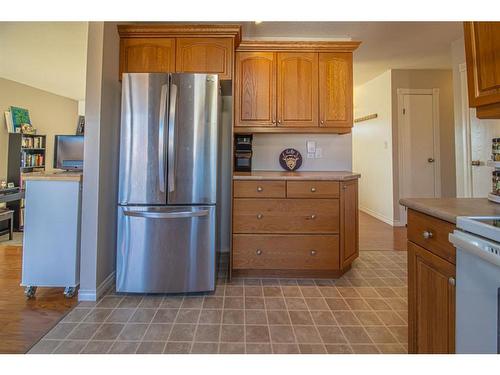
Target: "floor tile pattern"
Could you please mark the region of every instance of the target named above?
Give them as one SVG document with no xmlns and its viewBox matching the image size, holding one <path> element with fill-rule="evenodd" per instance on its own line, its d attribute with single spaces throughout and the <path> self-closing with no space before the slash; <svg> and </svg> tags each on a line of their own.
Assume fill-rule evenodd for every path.
<svg viewBox="0 0 500 375">
<path fill-rule="evenodd" d="M 229 283 L 221 273 L 215 293 L 200 295 L 122 295 L 111 291 L 97 303 L 82 302 L 31 349 L 30 353 L 231 353 L 239 354 L 292 353 L 407 353 L 407 293 L 406 252 L 388 251 L 362 251 L 351 270 L 339 279 L 332 279 L 235 278 Z"/>
</svg>

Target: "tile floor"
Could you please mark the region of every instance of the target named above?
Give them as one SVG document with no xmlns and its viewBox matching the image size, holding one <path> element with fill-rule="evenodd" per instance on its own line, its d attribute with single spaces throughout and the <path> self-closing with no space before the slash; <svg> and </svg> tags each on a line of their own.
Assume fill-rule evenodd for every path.
<svg viewBox="0 0 500 375">
<path fill-rule="evenodd" d="M 407 353 L 407 305 L 406 252 L 388 251 L 362 251 L 359 259 L 354 262 L 352 269 L 341 278 L 336 280 L 237 278 L 228 283 L 222 275 L 219 279 L 215 293 L 208 295 L 182 296 L 152 296 L 119 295 L 111 291 L 97 303 L 82 302 L 29 351 L 32 353 L 263 353 Z"/>
</svg>

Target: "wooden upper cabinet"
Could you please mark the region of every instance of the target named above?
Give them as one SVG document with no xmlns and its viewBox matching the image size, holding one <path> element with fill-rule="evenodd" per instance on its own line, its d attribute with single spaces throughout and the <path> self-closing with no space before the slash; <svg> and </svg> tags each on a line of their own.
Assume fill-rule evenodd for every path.
<svg viewBox="0 0 500 375">
<path fill-rule="evenodd" d="M 408 242 L 408 283 L 409 293 L 408 297 L 409 317 L 409 353 L 416 354 L 450 354 L 455 353 L 455 266 L 412 242 Z"/>
<path fill-rule="evenodd" d="M 175 38 L 126 38 L 121 40 L 120 51 L 120 74 L 126 72 L 175 72 Z"/>
<path fill-rule="evenodd" d="M 464 30 L 467 70 L 469 99 L 469 105 L 472 107 L 477 107 L 477 115 L 481 118 L 500 118 L 500 22 L 464 22 Z"/>
<path fill-rule="evenodd" d="M 341 244 L 341 256 L 340 263 L 341 268 L 344 268 L 350 264 L 355 259 L 359 256 L 359 231 L 358 208 L 358 180 L 352 180 L 341 182 L 340 197 L 340 208 L 341 216 L 340 220 Z"/>
<path fill-rule="evenodd" d="M 277 122 L 278 126 L 289 127 L 309 127 L 318 126 L 318 53 L 283 52 L 278 54 L 278 65 L 277 96 L 278 100 L 277 107 Z"/>
<path fill-rule="evenodd" d="M 231 79 L 232 75 L 233 48 L 233 40 L 230 38 L 178 38 L 176 44 L 176 72 L 187 73 L 206 73 L 219 74 L 220 79 Z"/>
<path fill-rule="evenodd" d="M 235 126 L 254 126 L 267 127 L 276 125 L 276 54 L 272 52 L 242 52 L 236 54 L 235 101 Z"/>
<path fill-rule="evenodd" d="M 352 53 L 319 53 L 319 113 L 320 127 L 352 127 L 353 115 L 353 84 L 352 61 Z"/>
</svg>

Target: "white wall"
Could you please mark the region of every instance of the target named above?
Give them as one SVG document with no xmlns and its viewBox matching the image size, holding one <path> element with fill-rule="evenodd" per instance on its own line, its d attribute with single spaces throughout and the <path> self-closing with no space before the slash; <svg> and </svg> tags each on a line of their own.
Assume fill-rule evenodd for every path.
<svg viewBox="0 0 500 375">
<path fill-rule="evenodd" d="M 78 117 L 78 104 L 76 100 L 61 96 L 6 79 L 0 78 L 0 179 L 5 179 L 7 176 L 8 150 L 8 141 L 9 135 L 5 127 L 5 119 L 4 112 L 10 109 L 11 105 L 28 109 L 33 126 L 37 129 L 38 134 L 43 134 L 47 136 L 46 155 L 46 170 L 52 170 L 53 163 L 54 141 L 54 135 L 59 134 L 75 134 Z"/>
<path fill-rule="evenodd" d="M 354 89 L 354 100 L 355 118 L 375 113 L 379 116 L 375 119 L 355 124 L 352 133 L 353 170 L 361 174 L 361 178 L 359 182 L 359 205 L 360 209 L 392 225 L 394 221 L 393 198 L 393 168 L 392 135 L 391 88 L 391 71 L 389 70 L 370 81 Z"/>
<path fill-rule="evenodd" d="M 253 138 L 253 147 L 252 170 L 282 170 L 279 161 L 279 156 L 282 151 L 287 148 L 295 148 L 302 154 L 303 163 L 299 171 L 332 171 L 339 170 L 352 171 L 352 147 L 351 134 L 340 135 L 328 134 L 255 134 Z M 322 148 L 322 158 L 314 159 L 308 159 L 306 149 L 306 140 L 311 140 L 316 141 L 316 146 Z"/>
<path fill-rule="evenodd" d="M 85 158 L 84 163 L 82 213 L 81 267 L 79 300 L 95 300 L 103 291 L 103 286 L 112 281 L 115 269 L 116 239 L 116 217 L 118 177 L 118 165 L 121 87 L 118 78 L 119 39 L 115 23 L 89 22 L 86 96 Z"/>
</svg>

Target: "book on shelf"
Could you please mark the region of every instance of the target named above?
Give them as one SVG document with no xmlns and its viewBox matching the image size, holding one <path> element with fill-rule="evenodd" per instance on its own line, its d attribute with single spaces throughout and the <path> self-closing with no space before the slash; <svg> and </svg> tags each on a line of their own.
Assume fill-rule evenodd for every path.
<svg viewBox="0 0 500 375">
<path fill-rule="evenodd" d="M 4 112 L 5 118 L 6 128 L 8 133 L 12 133 L 16 132 L 14 130 L 11 113 L 10 111 L 6 111 Z"/>
</svg>

